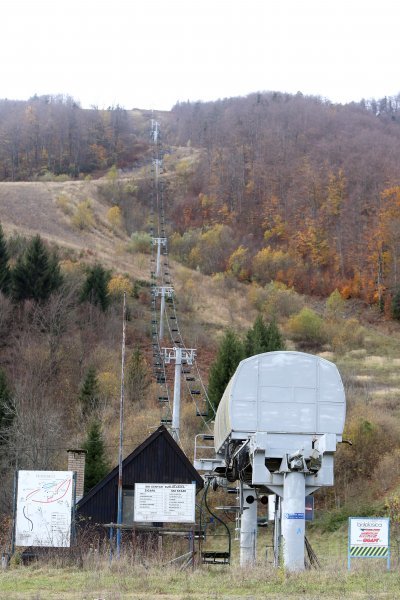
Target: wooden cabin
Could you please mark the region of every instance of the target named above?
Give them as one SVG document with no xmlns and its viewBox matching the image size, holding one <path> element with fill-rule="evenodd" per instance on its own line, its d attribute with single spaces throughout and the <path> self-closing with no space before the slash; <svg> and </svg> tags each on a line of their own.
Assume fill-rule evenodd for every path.
<svg viewBox="0 0 400 600">
<path fill-rule="evenodd" d="M 133 522 L 134 490 L 135 483 L 196 483 L 197 492 L 203 487 L 203 480 L 182 450 L 175 441 L 165 427 L 161 426 L 124 459 L 122 467 L 123 475 L 122 479 L 123 493 L 122 519 L 123 523 L 128 525 Z M 80 499 L 76 507 L 76 513 L 78 521 L 87 521 L 94 525 L 101 525 L 117 522 L 118 464 L 109 474 Z"/>
</svg>

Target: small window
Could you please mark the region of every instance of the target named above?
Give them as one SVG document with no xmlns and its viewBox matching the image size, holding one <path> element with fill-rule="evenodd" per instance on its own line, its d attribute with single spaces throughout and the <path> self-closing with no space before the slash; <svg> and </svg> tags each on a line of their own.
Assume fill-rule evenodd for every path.
<svg viewBox="0 0 400 600">
<path fill-rule="evenodd" d="M 123 489 L 122 494 L 122 520 L 123 524 L 128 525 L 132 525 L 134 521 L 134 489 Z"/>
</svg>

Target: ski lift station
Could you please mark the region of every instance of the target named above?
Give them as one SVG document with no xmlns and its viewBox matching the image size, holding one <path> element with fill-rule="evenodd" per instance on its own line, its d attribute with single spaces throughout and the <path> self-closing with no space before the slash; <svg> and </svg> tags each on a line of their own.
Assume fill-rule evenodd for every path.
<svg viewBox="0 0 400 600">
<path fill-rule="evenodd" d="M 228 384 L 217 410 L 214 428 L 214 458 L 197 458 L 202 443 L 199 435 L 196 440 L 195 467 L 208 473 L 218 481 L 239 482 L 241 522 L 240 531 L 240 559 L 242 565 L 255 560 L 254 536 L 257 528 L 257 507 L 255 497 L 262 493 L 276 494 L 274 545 L 276 565 L 279 541 L 282 536 L 285 568 L 293 571 L 305 569 L 305 497 L 322 487 L 333 485 L 334 455 L 338 443 L 342 441 L 346 407 L 343 384 L 336 366 L 323 358 L 305 353 L 286 351 L 276 351 L 253 356 L 242 361 Z"/>
</svg>

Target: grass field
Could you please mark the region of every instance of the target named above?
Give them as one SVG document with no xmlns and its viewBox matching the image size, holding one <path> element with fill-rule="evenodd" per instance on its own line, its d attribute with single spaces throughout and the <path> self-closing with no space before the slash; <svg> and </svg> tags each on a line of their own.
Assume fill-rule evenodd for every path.
<svg viewBox="0 0 400 600">
<path fill-rule="evenodd" d="M 287 574 L 282 570 L 259 564 L 253 568 L 221 567 L 210 566 L 190 571 L 181 571 L 168 567 L 130 566 L 124 562 L 119 565 L 116 561 L 111 565 L 101 562 L 88 569 L 60 568 L 37 565 L 11 568 L 0 575 L 0 599 L 13 599 L 47 600 L 51 599 L 114 600 L 122 598 L 148 599 L 156 598 L 188 600 L 237 599 L 254 600 L 264 598 L 318 599 L 367 598 L 400 598 L 400 575 L 397 569 L 387 573 L 381 561 L 359 561 L 350 574 L 343 565 L 333 565 L 320 571 L 309 571 L 298 574 Z"/>
<path fill-rule="evenodd" d="M 338 530 L 329 534 L 323 534 L 318 530 L 310 530 L 307 534 L 321 564 L 321 569 L 314 569 L 295 574 L 287 573 L 281 568 L 275 569 L 271 564 L 272 556 L 265 557 L 265 548 L 270 542 L 271 532 L 263 528 L 258 535 L 258 562 L 254 567 L 239 568 L 239 541 L 233 541 L 232 565 L 225 566 L 198 565 L 181 570 L 155 555 L 124 554 L 121 559 L 110 562 L 108 555 L 87 554 L 83 556 L 83 566 L 77 567 L 66 558 L 62 559 L 49 558 L 24 567 L 12 560 L 10 568 L 0 573 L 0 599 L 49 600 L 57 599 L 74 600 L 115 600 L 127 598 L 149 600 L 153 598 L 181 600 L 257 600 L 265 598 L 272 599 L 312 599 L 337 600 L 345 598 L 356 599 L 392 599 L 400 597 L 399 557 L 393 547 L 391 571 L 386 571 L 386 560 L 353 560 L 351 573 L 347 568 L 347 528 L 345 524 Z"/>
</svg>

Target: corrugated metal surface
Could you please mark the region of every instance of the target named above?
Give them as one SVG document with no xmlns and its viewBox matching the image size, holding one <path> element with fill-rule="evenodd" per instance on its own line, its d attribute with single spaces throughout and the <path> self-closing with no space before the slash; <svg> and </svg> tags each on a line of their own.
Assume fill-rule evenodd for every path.
<svg viewBox="0 0 400 600">
<path fill-rule="evenodd" d="M 198 488 L 202 487 L 203 481 L 182 451 L 164 427 L 161 427 L 123 461 L 123 487 L 134 487 L 134 483 L 189 483 L 196 482 Z M 113 471 L 82 498 L 77 507 L 77 516 L 89 519 L 93 523 L 105 523 L 116 522 L 117 516 L 117 498 L 118 468 L 116 467 Z"/>
</svg>

